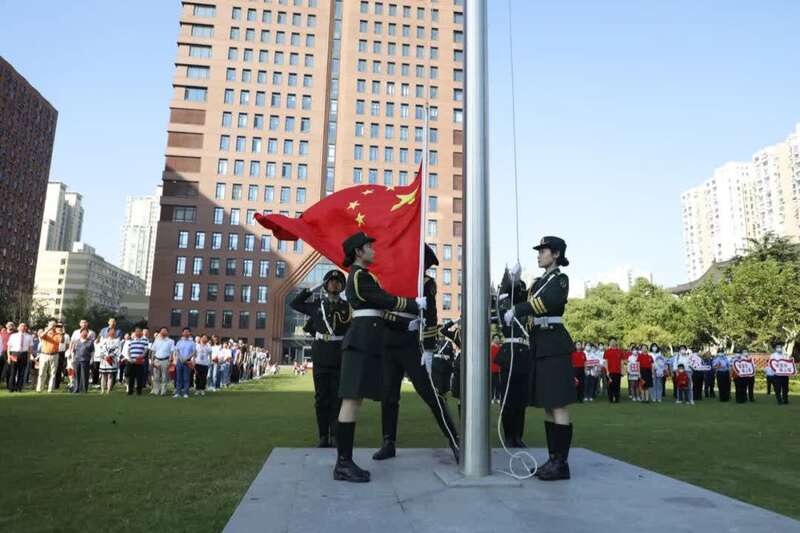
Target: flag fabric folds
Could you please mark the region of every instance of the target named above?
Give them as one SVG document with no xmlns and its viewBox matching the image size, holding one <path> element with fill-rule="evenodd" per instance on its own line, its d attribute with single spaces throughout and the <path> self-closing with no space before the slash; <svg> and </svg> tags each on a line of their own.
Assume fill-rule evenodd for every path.
<svg viewBox="0 0 800 533">
<path fill-rule="evenodd" d="M 303 240 L 324 256 L 341 268 L 344 257 L 342 246 L 343 240 L 360 230 L 377 240 L 373 245 L 376 253 L 375 262 L 370 268 L 378 277 L 384 289 L 393 294 L 410 298 L 418 296 L 419 258 L 420 253 L 422 198 L 421 164 L 413 183 L 403 186 L 359 185 L 340 190 L 315 203 L 298 218 L 272 214 L 266 215 L 256 214 L 255 218 L 262 226 L 270 230 L 277 239 L 290 241 Z"/>
</svg>

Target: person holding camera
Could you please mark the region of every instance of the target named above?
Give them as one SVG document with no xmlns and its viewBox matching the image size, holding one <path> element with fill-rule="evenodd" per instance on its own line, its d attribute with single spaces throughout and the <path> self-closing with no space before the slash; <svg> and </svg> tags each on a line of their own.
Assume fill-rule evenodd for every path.
<svg viewBox="0 0 800 533">
<path fill-rule="evenodd" d="M 64 334 L 63 325 L 54 321 L 50 321 L 47 328 L 39 337 L 40 341 L 38 358 L 39 368 L 38 380 L 36 390 L 38 392 L 42 392 L 46 384 L 48 392 L 52 392 L 55 387 L 56 377 L 59 365 L 59 348 L 64 340 Z"/>
</svg>

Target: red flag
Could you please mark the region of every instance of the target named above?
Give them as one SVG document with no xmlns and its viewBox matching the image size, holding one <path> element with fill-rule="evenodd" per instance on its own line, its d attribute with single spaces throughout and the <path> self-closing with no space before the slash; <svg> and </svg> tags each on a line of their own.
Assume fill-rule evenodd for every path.
<svg viewBox="0 0 800 533">
<path fill-rule="evenodd" d="M 256 220 L 264 227 L 270 230 L 277 239 L 292 241 L 301 239 L 341 268 L 344 257 L 342 242 L 352 234 L 361 231 L 376 239 L 374 246 L 376 254 L 376 261 L 370 268 L 378 277 L 384 289 L 393 294 L 410 298 L 417 296 L 418 288 L 420 241 L 420 224 L 422 197 L 421 164 L 414 181 L 406 186 L 357 185 L 335 192 L 312 206 L 298 218 L 291 218 L 281 215 L 255 215 Z"/>
</svg>

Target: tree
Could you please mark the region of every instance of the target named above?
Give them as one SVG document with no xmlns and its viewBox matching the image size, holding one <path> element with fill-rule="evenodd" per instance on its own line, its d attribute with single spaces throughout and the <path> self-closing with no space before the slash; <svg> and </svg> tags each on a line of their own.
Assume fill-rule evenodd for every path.
<svg viewBox="0 0 800 533">
<path fill-rule="evenodd" d="M 78 328 L 81 320 L 87 319 L 89 308 L 86 292 L 85 290 L 79 292 L 69 306 L 65 307 L 63 311 L 64 323 L 67 332 Z"/>
</svg>

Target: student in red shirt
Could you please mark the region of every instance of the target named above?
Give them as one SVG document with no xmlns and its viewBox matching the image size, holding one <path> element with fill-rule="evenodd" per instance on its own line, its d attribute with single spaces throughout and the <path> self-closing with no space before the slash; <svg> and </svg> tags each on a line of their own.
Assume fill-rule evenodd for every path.
<svg viewBox="0 0 800 533">
<path fill-rule="evenodd" d="M 642 400 L 648 403 L 651 401 L 651 390 L 653 386 L 653 379 L 652 366 L 653 360 L 651 356 L 647 351 L 647 346 L 642 344 L 641 350 L 638 356 L 638 361 L 640 368 L 640 373 L 644 394 Z"/>
<path fill-rule="evenodd" d="M 584 351 L 582 342 L 575 342 L 575 350 L 571 354 L 572 365 L 576 390 L 577 400 L 579 403 L 583 403 L 584 394 L 585 372 L 586 355 Z"/>
<path fill-rule="evenodd" d="M 678 396 L 676 403 L 685 403 L 689 404 L 689 375 L 685 372 L 685 368 L 683 364 L 679 364 L 677 373 L 675 376 L 675 385 L 677 390 Z"/>
<path fill-rule="evenodd" d="M 609 403 L 619 403 L 620 399 L 620 388 L 622 373 L 622 361 L 627 359 L 627 354 L 617 346 L 617 339 L 612 337 L 609 341 L 609 347 L 605 352 L 605 358 L 607 362 L 607 370 L 610 382 L 608 388 Z"/>
<path fill-rule="evenodd" d="M 491 399 L 492 403 L 499 403 L 502 397 L 502 393 L 500 383 L 500 376 L 501 368 L 496 362 L 496 358 L 501 348 L 502 343 L 499 335 L 493 336 L 490 351 L 491 386 Z"/>
</svg>

